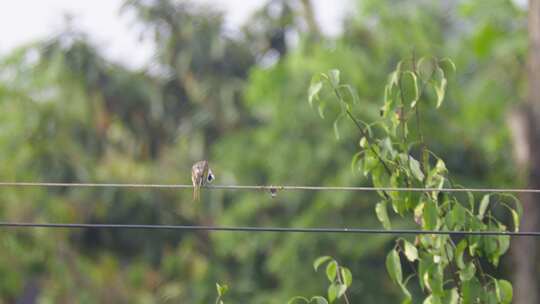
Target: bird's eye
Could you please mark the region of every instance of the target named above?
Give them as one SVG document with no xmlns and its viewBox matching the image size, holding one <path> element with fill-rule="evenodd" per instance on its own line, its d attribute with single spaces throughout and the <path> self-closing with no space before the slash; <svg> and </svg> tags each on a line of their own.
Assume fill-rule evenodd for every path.
<svg viewBox="0 0 540 304">
<path fill-rule="evenodd" d="M 208 181 L 212 181 L 214 179 L 214 175 L 213 174 L 209 174 L 207 178 Z"/>
</svg>

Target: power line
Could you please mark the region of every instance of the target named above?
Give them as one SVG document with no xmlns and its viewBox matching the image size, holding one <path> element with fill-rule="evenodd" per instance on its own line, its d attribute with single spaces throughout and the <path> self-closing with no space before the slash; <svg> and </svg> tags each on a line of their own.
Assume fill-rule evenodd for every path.
<svg viewBox="0 0 540 304">
<path fill-rule="evenodd" d="M 493 231 L 449 231 L 427 230 L 399 229 L 390 230 L 380 229 L 348 228 L 327 228 L 317 227 L 313 228 L 287 227 L 262 227 L 240 226 L 211 226 L 177 225 L 153 225 L 131 224 L 95 224 L 73 223 L 40 223 L 18 222 L 0 222 L 0 227 L 11 228 L 56 228 L 79 229 L 87 228 L 100 229 L 128 229 L 151 230 L 175 230 L 198 231 L 225 231 L 248 232 L 256 233 L 261 232 L 294 233 L 332 233 L 355 234 L 387 234 L 396 235 L 400 234 L 409 235 L 418 235 L 422 234 L 445 235 L 466 236 L 470 235 L 489 236 L 505 236 L 520 237 L 527 236 L 540 237 L 540 232 L 535 231 L 531 232 Z"/>
<path fill-rule="evenodd" d="M 445 192 L 469 192 L 512 193 L 540 193 L 540 189 L 506 188 L 425 188 L 413 187 L 409 188 L 391 187 L 364 187 L 322 186 L 281 185 L 281 186 L 268 185 L 208 185 L 203 187 L 208 189 L 237 190 L 274 191 L 300 190 L 313 191 L 375 191 L 430 192 L 434 191 Z M 132 183 L 75 183 L 53 182 L 0 182 L 0 187 L 76 187 L 99 188 L 155 188 L 186 189 L 194 187 L 189 184 L 154 184 Z"/>
</svg>

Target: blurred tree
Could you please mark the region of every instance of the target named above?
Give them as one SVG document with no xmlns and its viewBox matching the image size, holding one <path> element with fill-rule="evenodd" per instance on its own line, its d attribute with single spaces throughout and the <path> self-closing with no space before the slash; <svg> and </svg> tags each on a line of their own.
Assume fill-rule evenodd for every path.
<svg viewBox="0 0 540 304">
<path fill-rule="evenodd" d="M 518 110 L 513 112 L 510 121 L 514 128 L 514 143 L 517 153 L 516 159 L 522 170 L 521 175 L 525 177 L 525 183 L 528 188 L 536 189 L 540 188 L 540 155 L 538 155 L 540 134 L 539 124 L 540 120 L 540 51 L 538 47 L 540 43 L 540 1 L 530 0 L 529 4 L 528 25 L 529 46 L 528 51 L 528 86 L 527 103 Z M 522 239 L 518 239 L 514 242 L 513 253 L 513 261 L 515 268 L 513 275 L 515 286 L 515 303 L 519 304 L 538 303 L 538 277 L 537 273 L 538 265 L 537 261 L 538 251 L 537 243 Z M 522 230 L 527 231 L 538 231 L 540 212 L 538 205 L 538 196 L 532 193 L 525 193 L 521 196 L 523 203 L 524 211 L 527 216 L 522 219 Z"/>
<path fill-rule="evenodd" d="M 342 141 L 335 141 L 330 126 L 337 109 L 326 108 L 327 122 L 320 123 L 316 113 L 309 111 L 305 93 L 312 75 L 336 66 L 359 91 L 361 102 L 356 114 L 370 121 L 377 117 L 386 76 L 400 58 L 433 54 L 455 58 L 458 70 L 449 88 L 449 99 L 441 112 L 447 113 L 443 120 L 426 112 L 423 119 L 426 137 L 463 184 L 497 186 L 515 183 L 504 119 L 507 106 L 523 95 L 523 68 L 526 44 L 525 13 L 509 0 L 484 2 L 359 1 L 357 14 L 346 19 L 343 36 L 331 39 L 321 35 L 309 1 L 269 1 L 238 34 L 224 31 L 222 15 L 210 8 L 173 0 L 128 0 L 123 7 L 145 26 L 142 36 L 153 40 L 157 47 L 153 64 L 143 71 L 131 71 L 106 59 L 84 35 L 70 28 L 51 39 L 23 47 L 0 61 L 0 180 L 189 183 L 190 164 L 204 157 L 210 159 L 220 184 L 268 184 L 369 185 L 369 181 L 351 172 L 349 163 L 358 135 L 346 125 L 340 126 Z M 32 294 L 44 303 L 158 303 L 207 303 L 215 300 L 214 282 L 224 282 L 232 286 L 227 301 L 243 303 L 282 303 L 297 293 L 319 294 L 325 283 L 324 273 L 314 278 L 310 261 L 322 254 L 335 256 L 354 273 L 351 302 L 394 302 L 399 296 L 385 275 L 383 257 L 389 246 L 387 237 L 312 235 L 198 233 L 86 230 L 38 230 L 0 231 L 4 250 L 0 254 L 0 300 L 10 303 Z M 0 215 L 4 219 L 25 221 L 196 224 L 294 226 L 338 226 L 377 227 L 373 194 L 282 192 L 276 198 L 260 193 L 204 192 L 201 204 L 193 205 L 189 192 L 112 189 L 1 189 Z"/>
<path fill-rule="evenodd" d="M 146 1 L 130 0 L 125 2 L 123 9 L 135 11 L 138 20 L 145 25 L 145 34 L 150 36 L 158 47 L 154 70 L 160 83 L 160 92 L 164 116 L 173 116 L 165 120 L 161 120 L 161 124 L 165 129 L 178 132 L 187 137 L 203 136 L 200 147 L 194 147 L 197 158 L 207 154 L 206 149 L 214 140 L 227 132 L 251 123 L 250 116 L 243 108 L 241 101 L 244 82 L 249 69 L 254 63 L 254 56 L 245 43 L 230 37 L 223 30 L 223 18 L 221 14 L 206 6 L 197 6 L 184 2 L 164 0 Z"/>
</svg>

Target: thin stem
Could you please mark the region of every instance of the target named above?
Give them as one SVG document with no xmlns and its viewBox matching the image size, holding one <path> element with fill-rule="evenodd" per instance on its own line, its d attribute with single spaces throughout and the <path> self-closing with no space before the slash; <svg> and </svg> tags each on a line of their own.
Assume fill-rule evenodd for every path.
<svg viewBox="0 0 540 304">
<path fill-rule="evenodd" d="M 408 149 L 405 149 L 406 147 L 406 139 L 407 141 L 406 134 L 406 116 L 404 102 L 403 90 L 402 88 L 401 77 L 400 77 L 398 82 L 399 86 L 400 94 L 401 105 L 398 110 L 398 114 L 399 124 L 401 125 L 402 137 L 402 143 L 404 150 L 408 153 Z"/>
<path fill-rule="evenodd" d="M 426 86 L 429 80 L 433 75 L 435 70 L 433 69 L 430 74 L 429 79 L 425 81 L 424 80 L 419 92 L 418 100 L 415 106 L 415 113 L 416 119 L 417 131 L 419 138 L 421 149 L 421 157 L 423 158 L 421 164 L 422 172 L 423 170 L 425 174 L 424 158 L 426 157 L 426 146 L 423 134 L 421 127 L 420 106 L 420 99 L 421 99 Z M 413 50 L 413 72 L 418 78 L 418 74 L 416 68 L 415 55 Z"/>
<path fill-rule="evenodd" d="M 417 131 L 419 135 L 421 143 L 423 147 L 424 142 L 423 135 L 421 131 L 420 120 L 419 105 L 419 101 L 421 92 L 420 90 L 418 99 L 415 108 L 415 112 L 417 127 Z M 418 74 L 417 74 L 415 50 L 413 48 L 412 59 L 412 67 L 414 75 L 418 78 Z M 424 87 L 422 87 L 423 91 Z"/>
<path fill-rule="evenodd" d="M 477 267 L 480 272 L 480 278 L 482 282 L 483 288 L 486 289 L 486 285 L 487 283 L 486 279 L 486 275 L 481 265 L 480 261 L 478 257 L 474 257 L 473 261 L 477 266 Z"/>
<path fill-rule="evenodd" d="M 341 267 L 339 266 L 338 268 L 337 279 L 340 285 L 342 285 L 344 284 L 343 279 L 341 275 Z M 347 292 L 345 289 L 344 295 L 343 293 L 345 303 L 348 304 L 350 304 L 347 294 Z"/>
<path fill-rule="evenodd" d="M 415 113 L 416 119 L 417 131 L 419 138 L 421 149 L 421 154 L 423 158 L 424 156 L 426 147 L 423 134 L 421 128 L 420 109 L 420 104 L 419 100 L 418 100 L 415 106 Z M 421 163 L 422 169 L 424 167 L 423 160 Z"/>
<path fill-rule="evenodd" d="M 415 106 L 415 112 L 417 128 L 417 132 L 419 136 L 419 139 L 421 144 L 422 150 L 425 149 L 425 146 L 423 134 L 421 130 L 420 115 L 420 111 L 419 107 L 420 105 L 418 101 Z"/>
<path fill-rule="evenodd" d="M 369 148 L 374 154 L 382 165 L 390 178 L 392 176 L 392 172 L 380 154 L 375 150 L 370 142 L 370 138 L 358 121 L 347 107 L 345 105 L 345 109 L 348 116 L 354 123 L 360 132 L 362 137 L 366 138 Z M 341 103 L 345 103 L 341 94 L 337 88 L 333 86 L 333 85 L 327 77 L 326 81 L 327 80 L 333 89 L 335 94 Z M 390 195 L 385 191 L 382 191 L 383 195 L 386 199 L 390 199 Z"/>
<path fill-rule="evenodd" d="M 461 283 L 459 277 L 457 273 L 457 270 L 454 264 L 454 262 L 450 261 L 449 262 L 449 266 L 450 266 L 453 278 L 458 289 L 459 291 L 461 288 Z M 445 250 L 445 252 L 448 258 L 449 254 L 446 247 Z M 451 244 L 455 246 L 450 236 L 449 240 L 450 239 Z"/>
<path fill-rule="evenodd" d="M 368 143 L 369 148 L 374 154 L 382 165 L 389 176 L 390 177 L 392 176 L 392 172 L 384 160 L 380 155 L 373 147 L 371 143 L 368 135 L 362 128 L 362 127 L 357 120 L 349 110 L 350 109 L 346 109 L 346 112 L 349 117 L 355 124 L 360 131 L 361 135 L 365 138 Z M 386 199 L 390 199 L 390 195 L 385 191 L 381 191 Z M 339 91 L 338 93 L 336 89 L 336 94 L 340 97 Z M 344 101 L 339 101 L 342 102 Z"/>
<path fill-rule="evenodd" d="M 372 146 L 369 142 L 371 140 L 370 139 L 368 135 L 358 121 L 350 111 L 349 109 L 345 107 L 346 112 L 348 116 L 354 123 L 359 130 L 362 136 L 365 137 L 368 142 L 368 146 L 370 147 L 370 150 L 374 153 L 389 175 L 390 177 L 392 174 L 392 172 L 384 160 L 379 154 Z M 326 79 L 332 87 L 335 94 L 339 100 L 340 102 L 345 103 L 341 94 L 337 88 L 331 83 L 329 79 Z"/>
<path fill-rule="evenodd" d="M 360 131 L 361 135 L 366 138 L 367 142 L 368 140 L 368 145 L 371 151 L 374 153 L 389 175 L 391 177 L 392 173 L 390 169 L 377 151 L 374 149 L 369 141 L 370 141 L 369 137 L 366 132 L 362 129 L 362 127 L 353 115 L 347 108 L 346 112 L 349 117 L 355 124 Z"/>
</svg>

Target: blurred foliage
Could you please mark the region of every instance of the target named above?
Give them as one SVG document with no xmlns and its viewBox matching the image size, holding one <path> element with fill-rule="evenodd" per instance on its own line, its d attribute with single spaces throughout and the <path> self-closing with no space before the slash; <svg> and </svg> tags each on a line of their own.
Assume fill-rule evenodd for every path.
<svg viewBox="0 0 540 304">
<path fill-rule="evenodd" d="M 122 8 L 144 26 L 143 39 L 152 39 L 158 47 L 151 66 L 136 72 L 108 60 L 84 34 L 71 27 L 50 39 L 19 48 L 0 61 L 0 180 L 95 182 L 189 183 L 191 163 L 204 158 L 209 159 L 219 184 L 371 185 L 367 179 L 350 171 L 350 159 L 360 138 L 349 124 L 339 125 L 341 141 L 335 141 L 331 126 L 339 110 L 328 106 L 323 123 L 305 103 L 311 75 L 333 68 L 340 68 L 345 81 L 358 89 L 359 104 L 352 109 L 358 117 L 370 121 L 378 115 L 387 75 L 400 59 L 415 53 L 454 58 L 457 68 L 447 92 L 448 98 L 437 115 L 424 110 L 425 139 L 462 185 L 510 186 L 516 183 L 505 120 L 509 107 L 523 99 L 526 43 L 526 12 L 509 0 L 479 1 L 358 1 L 357 10 L 344 21 L 344 34 L 333 38 L 321 36 L 311 13 L 310 1 L 269 1 L 237 34 L 225 31 L 222 14 L 206 6 L 174 0 L 127 0 Z M 232 303 L 284 303 L 296 294 L 322 294 L 326 289 L 324 274 L 313 275 L 309 262 L 322 255 L 332 255 L 349 268 L 354 280 L 347 292 L 352 302 L 391 302 L 400 299 L 400 292 L 385 275 L 384 257 L 393 244 L 384 236 L 212 233 L 198 232 L 111 230 L 0 230 L 1 249 L 0 258 L 0 302 L 8 303 L 35 296 L 43 303 L 210 303 L 216 300 L 215 281 L 232 286 L 224 301 Z M 1 188 L 0 216 L 3 220 L 16 221 L 112 223 L 372 227 L 379 225 L 373 209 L 376 195 L 340 192 L 279 192 L 276 198 L 264 193 L 212 191 L 204 193 L 200 204 L 192 204 L 190 191 L 169 190 Z M 398 218 L 392 219 L 394 227 L 407 225 Z"/>
</svg>

